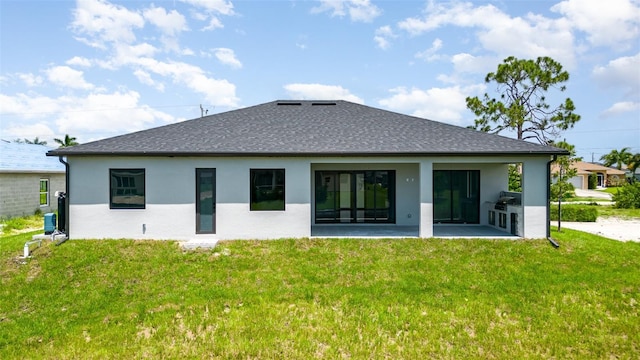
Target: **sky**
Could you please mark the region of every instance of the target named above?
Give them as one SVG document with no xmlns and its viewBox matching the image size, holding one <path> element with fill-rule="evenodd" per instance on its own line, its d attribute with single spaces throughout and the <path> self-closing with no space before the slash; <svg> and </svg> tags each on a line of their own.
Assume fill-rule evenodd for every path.
<svg viewBox="0 0 640 360">
<path fill-rule="evenodd" d="M 82 143 L 272 101 L 287 99 L 345 100 L 464 127 L 474 124 L 475 115 L 466 108 L 466 96 L 497 96 L 495 83 L 485 83 L 484 78 L 509 56 L 526 59 L 548 56 L 561 63 L 570 75 L 564 93 L 552 87 L 548 93 L 549 103 L 555 107 L 568 97 L 573 100 L 581 120 L 558 138 L 573 144 L 584 161 L 598 161 L 602 155 L 628 146 L 633 153 L 640 152 L 640 0 L 470 1 L 357 0 L 313 1 L 282 0 L 276 1 L 183 0 L 139 1 L 78 0 L 0 0 L 0 139 L 8 141 L 37 138 L 55 146 L 53 140 L 69 134 Z"/>
</svg>

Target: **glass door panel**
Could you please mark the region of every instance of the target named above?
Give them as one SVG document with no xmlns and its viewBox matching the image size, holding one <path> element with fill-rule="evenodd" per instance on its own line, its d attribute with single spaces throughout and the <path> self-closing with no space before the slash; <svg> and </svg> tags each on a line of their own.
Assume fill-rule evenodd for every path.
<svg viewBox="0 0 640 360">
<path fill-rule="evenodd" d="M 479 223 L 479 171 L 475 170 L 436 170 L 434 173 L 434 222 L 461 223 Z"/>
<path fill-rule="evenodd" d="M 391 223 L 395 222 L 395 171 L 317 171 L 315 177 L 316 181 L 315 218 L 316 223 L 338 223 L 342 222 L 355 223 L 380 222 Z"/>
<path fill-rule="evenodd" d="M 434 171 L 434 183 L 433 181 L 434 191 L 433 197 L 434 205 L 434 222 L 447 222 L 451 220 L 451 204 L 452 200 L 451 187 L 451 179 L 448 171 Z"/>
<path fill-rule="evenodd" d="M 339 222 L 351 222 L 353 217 L 352 216 L 352 192 L 351 173 L 339 173 L 339 197 L 338 201 L 339 207 Z"/>
<path fill-rule="evenodd" d="M 196 169 L 196 233 L 215 233 L 215 221 L 216 199 L 216 188 L 215 169 Z"/>
</svg>

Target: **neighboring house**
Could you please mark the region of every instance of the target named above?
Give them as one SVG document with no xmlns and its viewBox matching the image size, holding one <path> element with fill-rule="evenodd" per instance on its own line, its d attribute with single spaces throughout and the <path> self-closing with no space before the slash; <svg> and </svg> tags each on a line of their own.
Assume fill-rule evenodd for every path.
<svg viewBox="0 0 640 360">
<path fill-rule="evenodd" d="M 424 237 L 440 236 L 448 231 L 461 230 L 452 236 L 473 236 L 487 229 L 528 238 L 544 238 L 548 232 L 548 193 L 549 165 L 554 155 L 567 155 L 564 150 L 477 131 L 344 101 L 276 101 L 52 151 L 47 155 L 65 157 L 69 165 L 68 228 L 70 238 L 116 238 L 188 240 L 301 238 L 326 234 L 348 236 L 355 229 L 366 228 L 372 236 L 410 235 Z M 507 194 L 509 163 L 522 163 L 523 194 Z M 495 202 L 504 195 L 517 204 L 495 209 Z"/>
<path fill-rule="evenodd" d="M 602 188 L 610 186 L 624 185 L 626 177 L 625 171 L 597 164 L 579 161 L 572 164 L 572 167 L 577 170 L 577 175 L 568 180 L 576 189 L 588 189 L 588 179 L 591 174 L 596 174 L 597 178 L 597 187 Z M 554 166 L 552 172 L 557 173 L 558 169 Z"/>
<path fill-rule="evenodd" d="M 32 215 L 38 210 L 44 213 L 57 211 L 57 198 L 53 195 L 57 191 L 65 191 L 65 166 L 55 158 L 47 157 L 47 152 L 52 149 L 42 145 L 18 143 L 9 143 L 0 139 L 0 217 L 5 218 L 19 216 Z"/>
</svg>

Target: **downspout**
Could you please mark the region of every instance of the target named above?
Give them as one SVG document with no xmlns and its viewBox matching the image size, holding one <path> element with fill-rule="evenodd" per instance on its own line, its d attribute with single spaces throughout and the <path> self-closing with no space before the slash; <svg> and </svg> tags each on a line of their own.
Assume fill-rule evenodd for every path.
<svg viewBox="0 0 640 360">
<path fill-rule="evenodd" d="M 547 163 L 547 192 L 546 201 L 547 199 L 546 206 L 546 233 L 547 239 L 556 249 L 560 246 L 555 240 L 551 238 L 550 215 L 550 202 L 551 192 L 550 188 L 551 182 L 550 184 L 551 174 L 551 164 L 557 160 L 557 156 L 558 155 L 554 154 L 552 159 Z"/>
<path fill-rule="evenodd" d="M 70 220 L 69 207 L 69 200 L 70 178 L 70 166 L 68 162 L 64 161 L 63 157 L 59 155 L 59 162 L 65 165 L 65 195 L 66 199 L 65 204 L 65 229 L 66 235 L 65 239 L 69 239 L 70 230 L 69 229 Z M 60 242 L 55 245 L 58 245 L 63 242 Z"/>
</svg>

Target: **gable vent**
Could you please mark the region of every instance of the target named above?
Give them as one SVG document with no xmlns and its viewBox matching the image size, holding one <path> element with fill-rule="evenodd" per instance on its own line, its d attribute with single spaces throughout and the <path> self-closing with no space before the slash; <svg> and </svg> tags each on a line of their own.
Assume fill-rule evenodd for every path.
<svg viewBox="0 0 640 360">
<path fill-rule="evenodd" d="M 334 102 L 312 102 L 311 106 L 334 106 L 337 104 Z"/>
<path fill-rule="evenodd" d="M 278 107 L 279 106 L 283 105 L 288 106 L 299 106 L 303 104 L 300 102 L 277 102 Z"/>
</svg>

